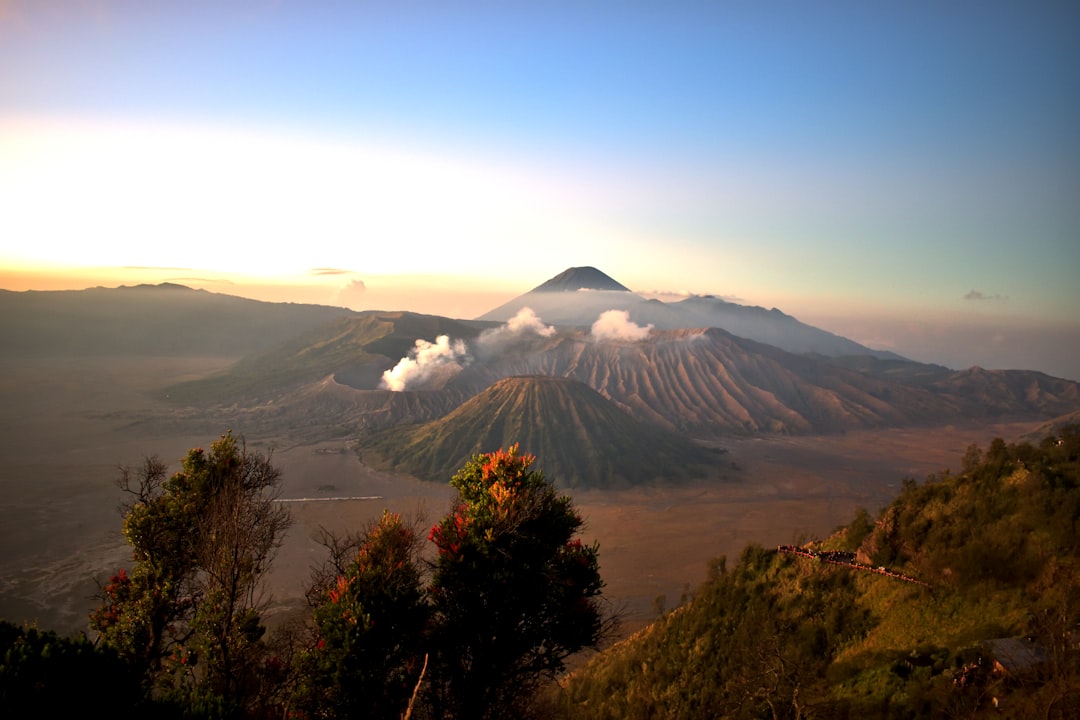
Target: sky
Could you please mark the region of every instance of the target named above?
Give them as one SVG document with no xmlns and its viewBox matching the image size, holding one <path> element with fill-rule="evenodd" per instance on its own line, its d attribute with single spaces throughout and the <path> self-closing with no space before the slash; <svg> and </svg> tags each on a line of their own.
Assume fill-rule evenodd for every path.
<svg viewBox="0 0 1080 720">
<path fill-rule="evenodd" d="M 664 299 L 704 293 L 781 311 L 873 347 L 952 367 L 1020 368 L 1080 380 L 1080 10 L 1075 2 L 589 2 L 425 2 L 0 0 L 0 289 L 43 290 L 167 281 L 259 299 L 476 317 L 573 266 L 595 266 L 634 291 Z"/>
</svg>

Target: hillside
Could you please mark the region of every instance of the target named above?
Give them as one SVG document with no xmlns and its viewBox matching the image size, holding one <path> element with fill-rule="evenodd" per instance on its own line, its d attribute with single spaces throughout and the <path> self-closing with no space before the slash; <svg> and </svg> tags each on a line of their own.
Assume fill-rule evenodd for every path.
<svg viewBox="0 0 1080 720">
<path fill-rule="evenodd" d="M 924 423 L 962 415 L 960 399 L 941 395 L 920 387 L 874 378 L 811 358 L 791 354 L 771 346 L 736 337 L 717 329 L 652 332 L 639 342 L 598 342 L 583 334 L 561 334 L 527 352 L 503 354 L 486 362 L 469 365 L 450 385 L 465 392 L 475 392 L 504 376 L 538 374 L 570 378 L 587 384 L 640 420 L 698 437 L 761 433 L 803 434 Z"/>
<path fill-rule="evenodd" d="M 1049 415 L 1063 414 L 1073 410 L 1080 401 L 1080 383 L 1052 377 L 1040 372 L 1008 370 L 987 370 L 977 366 L 954 374 L 935 383 L 933 387 L 941 392 L 964 396 L 974 413 L 981 409 L 987 415 L 1004 412 L 1018 412 L 1022 407 Z"/>
<path fill-rule="evenodd" d="M 403 312 L 366 312 L 351 315 L 293 336 L 266 351 L 248 356 L 218 375 L 170 386 L 162 392 L 175 403 L 226 403 L 240 401 L 249 404 L 268 398 L 280 397 L 301 385 L 318 381 L 330 376 L 343 385 L 362 388 L 376 388 L 384 372 L 415 346 L 416 338 L 451 333 L 456 337 L 472 338 L 479 332 L 474 326 L 442 317 Z"/>
<path fill-rule="evenodd" d="M 71 357 L 120 355 L 149 356 L 246 355 L 262 351 L 300 333 L 355 313 L 344 308 L 304 304 L 263 302 L 166 283 L 155 285 L 63 291 L 0 291 L 0 355 L 29 358 L 54 355 Z"/>
<path fill-rule="evenodd" d="M 567 718 L 834 717 L 884 718 L 935 717 L 1032 717 L 1072 718 L 1080 715 L 1080 604 L 1080 426 L 1073 425 L 1035 445 L 994 440 L 984 451 L 972 446 L 963 459 L 963 473 L 931 476 L 922 484 L 906 480 L 899 496 L 875 518 L 864 513 L 826 539 L 778 551 L 749 545 L 735 564 L 719 557 L 690 601 L 626 641 L 594 658 L 552 695 L 550 715 Z"/>
<path fill-rule="evenodd" d="M 532 376 L 503 378 L 443 418 L 419 426 L 401 427 L 359 439 L 366 463 L 406 472 L 422 479 L 445 482 L 464 462 L 475 455 L 519 443 L 522 451 L 538 456 L 537 465 L 557 487 L 612 487 L 674 481 L 689 477 L 712 478 L 735 474 L 723 464 L 722 452 L 700 446 L 672 433 L 637 422 L 585 384 L 562 378 Z"/>
</svg>

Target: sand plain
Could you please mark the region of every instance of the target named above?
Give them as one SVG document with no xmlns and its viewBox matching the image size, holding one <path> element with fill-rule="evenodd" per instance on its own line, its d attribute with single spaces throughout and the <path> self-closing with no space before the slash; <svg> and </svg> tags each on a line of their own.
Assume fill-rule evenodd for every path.
<svg viewBox="0 0 1080 720">
<path fill-rule="evenodd" d="M 311 569 L 326 557 L 318 538 L 324 530 L 342 533 L 359 529 L 387 509 L 421 519 L 423 532 L 451 505 L 451 489 L 364 467 L 346 438 L 303 443 L 285 434 L 257 437 L 238 427 L 201 426 L 189 416 L 173 428 L 166 420 L 173 409 L 152 394 L 156 388 L 225 367 L 235 358 L 207 358 L 108 358 L 36 361 L 0 360 L 0 599 L 0 618 L 69 633 L 83 631 L 99 583 L 127 561 L 128 552 L 120 533 L 122 492 L 114 485 L 120 465 L 138 465 L 145 456 L 156 454 L 175 468 L 188 448 L 207 445 L 228 428 L 245 436 L 249 446 L 270 453 L 284 472 L 283 497 L 288 499 L 294 522 L 268 580 L 273 612 L 280 615 L 300 607 Z M 586 522 L 584 540 L 598 542 L 606 595 L 624 616 L 623 633 L 631 632 L 654 617 L 658 596 L 669 609 L 705 578 L 709 559 L 725 554 L 732 563 L 748 542 L 769 546 L 822 536 L 848 521 L 859 506 L 875 512 L 895 495 L 903 479 L 957 467 L 965 449 L 973 443 L 983 446 L 999 436 L 1011 441 L 1034 429 L 1032 422 L 853 432 L 834 436 L 735 439 L 722 443 L 740 472 L 737 482 L 688 482 L 676 488 L 573 492 L 574 499 Z"/>
</svg>

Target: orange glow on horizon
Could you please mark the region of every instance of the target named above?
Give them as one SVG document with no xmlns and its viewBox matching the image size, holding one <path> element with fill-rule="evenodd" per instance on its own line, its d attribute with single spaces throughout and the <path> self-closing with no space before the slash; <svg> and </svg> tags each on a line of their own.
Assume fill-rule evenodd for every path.
<svg viewBox="0 0 1080 720">
<path fill-rule="evenodd" d="M 461 290 L 479 286 L 475 278 L 413 275 L 363 276 L 354 272 L 323 268 L 291 276 L 250 276 L 187 268 L 101 267 L 50 266 L 24 264 L 19 267 L 6 262 L 0 269 L 0 289 L 15 291 L 55 291 L 168 283 L 173 283 L 201 290 L 269 302 L 305 303 L 345 307 L 355 310 L 409 311 L 468 320 L 483 314 L 532 288 L 495 287 L 488 284 L 477 290 Z"/>
</svg>

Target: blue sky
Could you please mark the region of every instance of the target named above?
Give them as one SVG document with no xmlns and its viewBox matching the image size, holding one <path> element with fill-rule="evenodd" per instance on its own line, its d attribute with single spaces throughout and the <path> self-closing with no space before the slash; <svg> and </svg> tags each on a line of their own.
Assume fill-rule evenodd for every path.
<svg viewBox="0 0 1080 720">
<path fill-rule="evenodd" d="M 709 293 L 783 311 L 854 339 L 950 366 L 1029 367 L 1080 380 L 1080 6 L 1071 3 L 968 2 L 544 3 L 57 2 L 6 0 L 0 10 L 0 286 L 13 289 L 170 280 L 258 297 L 475 316 L 570 266 L 594 265 L 636 291 Z"/>
</svg>

